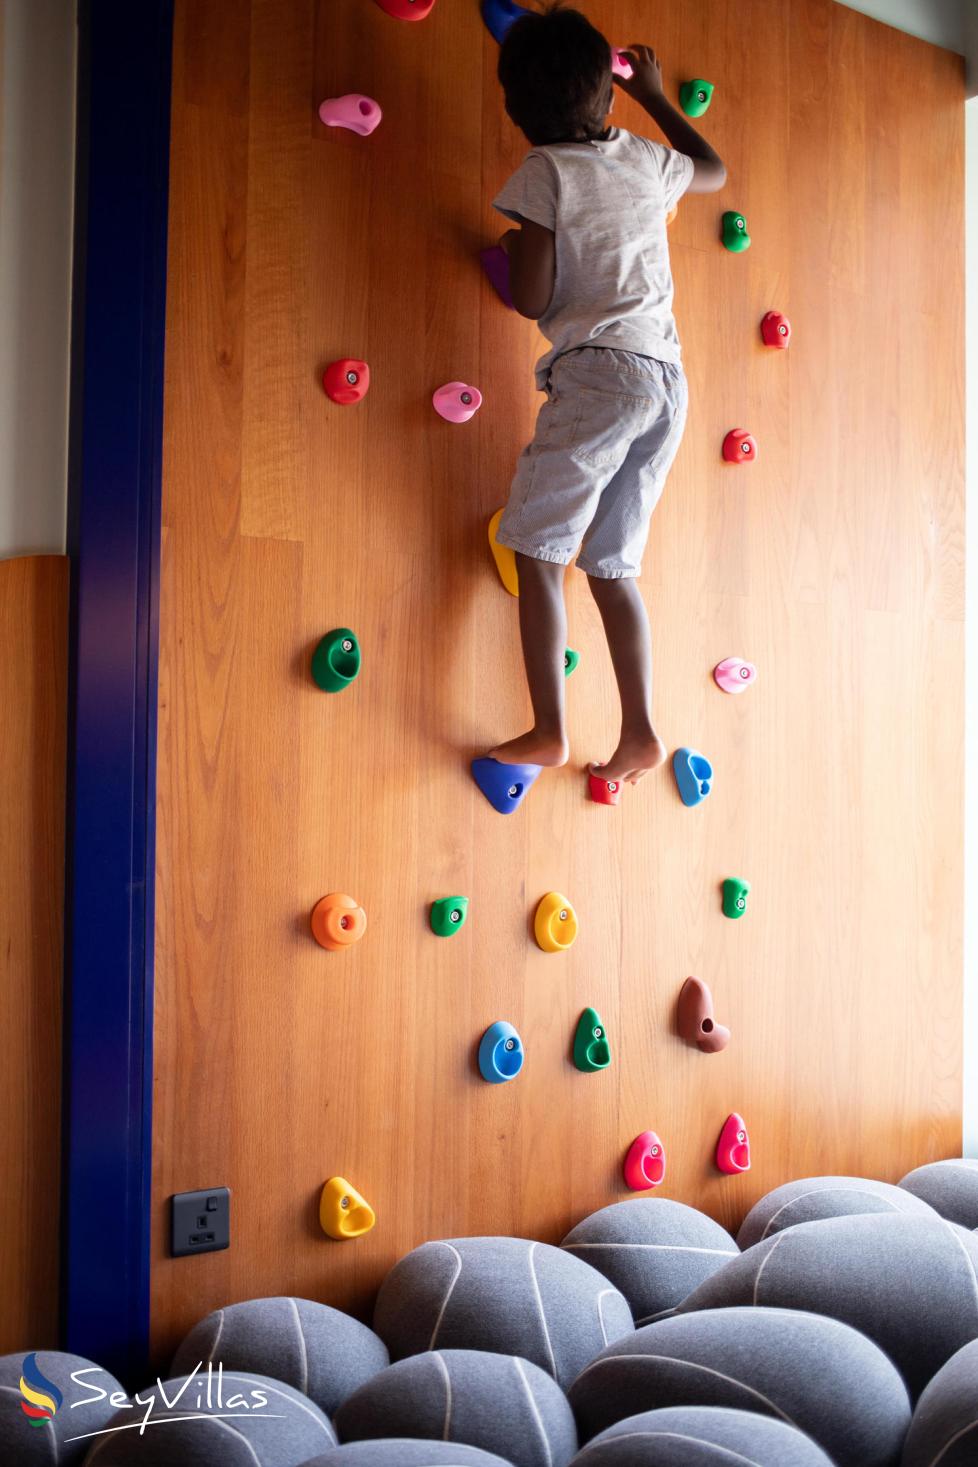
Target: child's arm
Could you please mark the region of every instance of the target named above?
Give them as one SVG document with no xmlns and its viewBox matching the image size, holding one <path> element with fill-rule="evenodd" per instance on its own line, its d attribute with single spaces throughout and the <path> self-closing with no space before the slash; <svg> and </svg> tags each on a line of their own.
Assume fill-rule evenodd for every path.
<svg viewBox="0 0 978 1467">
<path fill-rule="evenodd" d="M 654 120 L 672 146 L 692 159 L 695 171 L 688 191 L 704 193 L 714 192 L 722 188 L 726 180 L 726 168 L 719 156 L 690 123 L 686 117 L 671 104 L 664 94 L 660 63 L 650 47 L 632 44 L 624 53 L 633 68 L 633 75 L 627 80 L 616 75 L 615 82 L 639 103 Z"/>
<path fill-rule="evenodd" d="M 553 231 L 531 220 L 523 220 L 520 228 L 507 231 L 499 241 L 509 256 L 510 272 L 510 293 L 517 311 L 527 318 L 536 320 L 545 314 L 552 298 L 555 280 L 555 237 Z"/>
</svg>

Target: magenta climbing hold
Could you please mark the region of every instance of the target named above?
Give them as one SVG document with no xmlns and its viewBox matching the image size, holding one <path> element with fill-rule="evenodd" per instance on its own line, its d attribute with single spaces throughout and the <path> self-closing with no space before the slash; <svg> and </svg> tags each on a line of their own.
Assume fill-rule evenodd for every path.
<svg viewBox="0 0 978 1467">
<path fill-rule="evenodd" d="M 755 439 L 747 430 L 738 428 L 729 431 L 724 438 L 722 449 L 722 455 L 724 460 L 729 463 L 742 464 L 754 462 L 757 456 L 757 445 Z"/>
<path fill-rule="evenodd" d="M 729 657 L 717 664 L 713 671 L 714 681 L 727 694 L 740 694 L 752 685 L 757 679 L 757 670 L 754 664 L 737 657 Z"/>
<path fill-rule="evenodd" d="M 325 99 L 319 109 L 319 116 L 324 125 L 332 127 L 341 127 L 355 132 L 362 136 L 369 136 L 382 120 L 382 110 L 377 102 L 370 98 L 361 94 L 352 93 L 336 98 Z"/>
<path fill-rule="evenodd" d="M 749 1138 L 744 1120 L 738 1113 L 732 1113 L 725 1122 L 716 1148 L 716 1165 L 721 1172 L 728 1175 L 734 1175 L 748 1171 L 751 1164 Z"/>
<path fill-rule="evenodd" d="M 381 9 L 393 18 L 405 21 L 420 21 L 427 17 L 433 8 L 436 0 L 375 0 Z"/>
<path fill-rule="evenodd" d="M 510 288 L 510 280 L 509 257 L 502 245 L 498 244 L 480 251 L 480 263 L 491 285 L 505 305 L 511 309 L 515 309 Z"/>
<path fill-rule="evenodd" d="M 612 47 L 612 71 L 614 75 L 626 80 L 630 79 L 633 74 L 633 68 L 628 60 L 625 51 Z"/>
<path fill-rule="evenodd" d="M 664 1148 L 655 1131 L 646 1131 L 638 1135 L 629 1148 L 623 1167 L 624 1181 L 631 1191 L 644 1191 L 661 1185 L 664 1179 L 666 1163 Z"/>
<path fill-rule="evenodd" d="M 473 760 L 471 768 L 474 780 L 491 805 L 500 813 L 509 814 L 517 809 L 540 774 L 542 767 L 535 764 L 506 764 L 486 756 Z"/>
<path fill-rule="evenodd" d="M 452 423 L 463 423 L 471 419 L 481 406 L 483 400 L 481 392 L 475 387 L 459 381 L 455 381 L 446 384 L 433 393 L 433 403 L 436 410 L 443 418 Z"/>
</svg>

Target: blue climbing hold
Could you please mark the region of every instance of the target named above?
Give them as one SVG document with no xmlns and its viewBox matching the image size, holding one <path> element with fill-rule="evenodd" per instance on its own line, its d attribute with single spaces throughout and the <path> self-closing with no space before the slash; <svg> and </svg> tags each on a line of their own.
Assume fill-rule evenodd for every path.
<svg viewBox="0 0 978 1467">
<path fill-rule="evenodd" d="M 529 13 L 525 8 L 515 3 L 515 0 L 482 0 L 482 14 L 484 22 L 496 41 L 501 44 L 510 27 L 522 16 Z"/>
<path fill-rule="evenodd" d="M 480 1072 L 484 1080 L 493 1084 L 500 1084 L 514 1079 L 522 1068 L 525 1056 L 521 1039 L 515 1028 L 507 1021 L 497 1021 L 486 1030 L 480 1042 L 478 1060 Z"/>
<path fill-rule="evenodd" d="M 516 810 L 541 772 L 542 767 L 534 764 L 503 764 L 489 757 L 480 757 L 472 761 L 472 773 L 476 783 L 491 805 L 500 813 L 509 814 Z"/>
<path fill-rule="evenodd" d="M 673 766 L 677 787 L 683 803 L 689 807 L 697 805 L 707 798 L 712 789 L 713 769 L 708 760 L 700 752 L 684 747 L 676 750 L 673 760 Z"/>
</svg>

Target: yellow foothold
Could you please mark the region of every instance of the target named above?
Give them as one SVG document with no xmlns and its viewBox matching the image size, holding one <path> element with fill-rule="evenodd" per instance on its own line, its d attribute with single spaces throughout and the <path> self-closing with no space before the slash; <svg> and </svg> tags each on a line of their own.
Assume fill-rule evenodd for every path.
<svg viewBox="0 0 978 1467">
<path fill-rule="evenodd" d="M 578 921 L 576 911 L 561 893 L 551 892 L 543 897 L 537 907 L 534 922 L 534 933 L 538 945 L 545 952 L 563 952 L 572 945 L 578 934 Z"/>
<path fill-rule="evenodd" d="M 331 1238 L 342 1241 L 354 1239 L 367 1233 L 374 1227 L 376 1220 L 374 1211 L 360 1194 L 342 1177 L 333 1177 L 325 1185 L 320 1198 L 319 1219 L 324 1232 Z"/>
<path fill-rule="evenodd" d="M 488 530 L 489 543 L 500 578 L 505 589 L 513 596 L 519 596 L 518 573 L 516 563 L 515 552 L 510 548 L 497 543 L 496 536 L 503 511 L 499 508 L 490 519 Z"/>
</svg>

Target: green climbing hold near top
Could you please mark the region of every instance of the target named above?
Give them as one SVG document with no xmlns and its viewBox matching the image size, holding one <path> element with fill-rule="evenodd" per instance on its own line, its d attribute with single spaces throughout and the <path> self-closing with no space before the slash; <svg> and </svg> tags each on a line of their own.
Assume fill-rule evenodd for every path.
<svg viewBox="0 0 978 1467">
<path fill-rule="evenodd" d="M 692 118 L 699 118 L 708 110 L 714 91 L 714 84 L 701 78 L 698 78 L 682 83 L 679 93 L 680 104 L 685 114 Z"/>
<path fill-rule="evenodd" d="M 464 896 L 448 896 L 432 902 L 430 913 L 430 923 L 432 931 L 440 937 L 450 937 L 465 924 L 470 900 Z"/>
<path fill-rule="evenodd" d="M 311 668 L 313 678 L 319 688 L 327 692 L 339 692 L 355 680 L 361 669 L 361 654 L 359 644 L 353 632 L 347 628 L 337 628 L 328 633 L 320 641 L 313 654 Z"/>
<path fill-rule="evenodd" d="M 743 215 L 734 211 L 726 211 L 722 217 L 722 242 L 729 252 L 739 253 L 748 249 L 751 244 L 751 238 L 748 232 L 746 221 Z"/>
<path fill-rule="evenodd" d="M 579 1021 L 574 1039 L 573 1058 L 575 1066 L 583 1072 L 595 1072 L 608 1067 L 611 1062 L 611 1053 L 606 1030 L 596 1010 L 589 1007 L 584 1010 Z"/>
<path fill-rule="evenodd" d="M 576 669 L 580 661 L 580 653 L 569 647 L 565 649 L 564 658 L 564 674 L 566 678 Z"/>
</svg>

